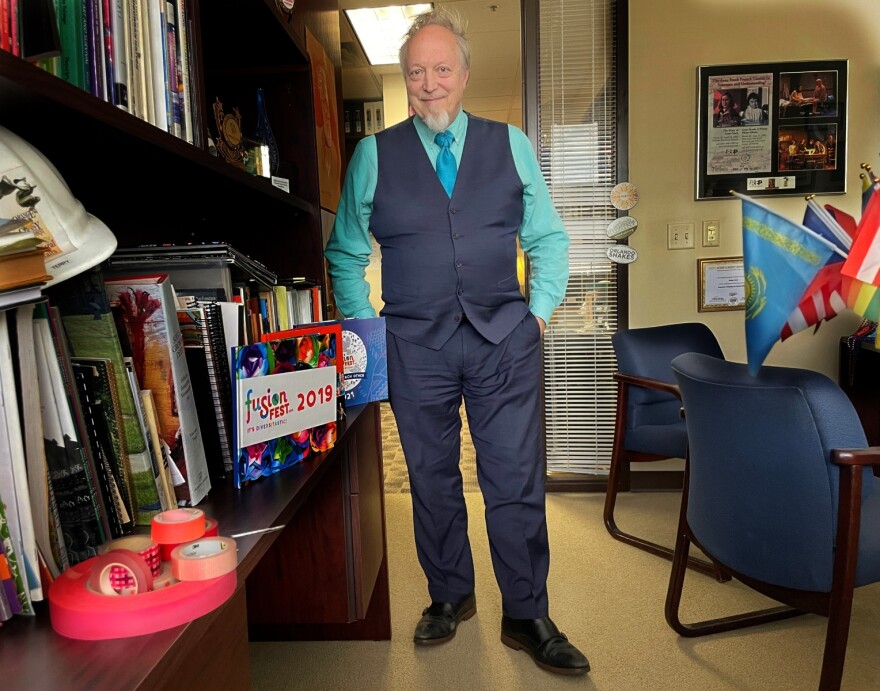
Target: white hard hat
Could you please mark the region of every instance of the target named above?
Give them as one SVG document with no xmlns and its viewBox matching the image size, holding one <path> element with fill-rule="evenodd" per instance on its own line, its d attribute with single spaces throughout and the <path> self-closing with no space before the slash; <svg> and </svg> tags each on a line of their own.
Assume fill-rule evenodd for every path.
<svg viewBox="0 0 880 691">
<path fill-rule="evenodd" d="M 0 126 L 0 234 L 6 227 L 11 232 L 32 231 L 49 244 L 45 257 L 46 273 L 53 276 L 47 285 L 53 285 L 99 264 L 115 251 L 117 244 L 116 238 L 103 222 L 85 211 L 83 206 L 72 194 L 59 172 L 41 152 L 17 135 Z M 13 221 L 24 217 L 28 219 L 24 225 Z"/>
</svg>

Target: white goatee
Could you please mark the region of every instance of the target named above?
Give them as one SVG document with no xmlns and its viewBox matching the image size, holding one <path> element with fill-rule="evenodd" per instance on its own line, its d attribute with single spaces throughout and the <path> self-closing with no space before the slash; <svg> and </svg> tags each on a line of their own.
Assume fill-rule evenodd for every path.
<svg viewBox="0 0 880 691">
<path fill-rule="evenodd" d="M 432 132 L 439 133 L 448 129 L 450 122 L 449 112 L 443 111 L 439 113 L 428 113 L 422 118 L 424 123 Z"/>
</svg>

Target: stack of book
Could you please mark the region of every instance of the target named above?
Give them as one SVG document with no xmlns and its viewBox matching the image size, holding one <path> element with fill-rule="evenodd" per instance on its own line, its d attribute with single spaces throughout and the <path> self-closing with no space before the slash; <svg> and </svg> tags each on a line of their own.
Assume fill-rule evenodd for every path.
<svg viewBox="0 0 880 691">
<path fill-rule="evenodd" d="M 0 219 L 0 308 L 35 299 L 40 296 L 42 288 L 52 277 L 46 273 L 44 253 L 42 249 L 43 240 L 30 231 L 22 230 L 25 219 Z"/>
</svg>

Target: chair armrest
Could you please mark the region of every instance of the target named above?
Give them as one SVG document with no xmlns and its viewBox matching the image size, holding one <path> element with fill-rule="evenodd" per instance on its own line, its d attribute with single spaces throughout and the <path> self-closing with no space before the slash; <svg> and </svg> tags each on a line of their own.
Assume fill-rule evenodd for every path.
<svg viewBox="0 0 880 691">
<path fill-rule="evenodd" d="M 614 380 L 623 384 L 662 391 L 670 394 L 681 400 L 681 395 L 680 390 L 677 384 L 670 383 L 645 377 L 617 372 L 613 374 Z"/>
<path fill-rule="evenodd" d="M 861 466 L 880 465 L 880 447 L 875 446 L 862 449 L 837 449 L 832 451 L 832 462 L 839 465 Z"/>
</svg>

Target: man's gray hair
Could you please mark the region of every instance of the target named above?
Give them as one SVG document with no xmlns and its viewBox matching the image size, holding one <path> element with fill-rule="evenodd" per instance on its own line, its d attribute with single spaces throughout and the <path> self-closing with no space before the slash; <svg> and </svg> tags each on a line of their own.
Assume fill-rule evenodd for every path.
<svg viewBox="0 0 880 691">
<path fill-rule="evenodd" d="M 465 70 L 470 68 L 470 50 L 468 41 L 465 35 L 466 23 L 456 11 L 443 8 L 437 8 L 417 15 L 414 19 L 405 36 L 399 52 L 399 62 L 405 77 L 407 69 L 406 65 L 407 53 L 409 44 L 414 35 L 421 29 L 430 25 L 436 25 L 446 28 L 454 34 L 459 50 L 461 61 Z"/>
</svg>

